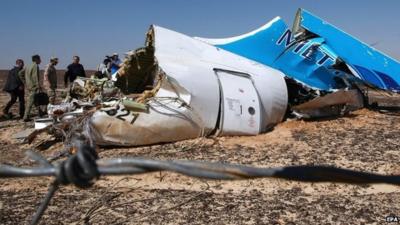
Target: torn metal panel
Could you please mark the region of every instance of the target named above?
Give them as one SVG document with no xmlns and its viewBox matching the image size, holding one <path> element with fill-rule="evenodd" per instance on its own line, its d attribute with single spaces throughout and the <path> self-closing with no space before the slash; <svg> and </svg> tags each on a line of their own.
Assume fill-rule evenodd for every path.
<svg viewBox="0 0 400 225">
<path fill-rule="evenodd" d="M 364 107 L 363 103 L 364 103 L 363 95 L 357 90 L 339 90 L 341 91 L 334 92 L 321 97 L 317 97 L 305 103 L 292 107 L 293 113 L 299 118 L 305 118 L 307 119 L 312 118 L 316 118 L 337 116 L 341 116 L 347 114 L 348 112 L 363 108 Z"/>
<path fill-rule="evenodd" d="M 329 72 L 327 68 L 333 65 L 335 61 L 326 59 L 326 54 L 337 56 L 328 47 L 324 47 L 324 51 L 319 50 L 325 39 L 319 38 L 311 40 L 296 40 L 292 32 L 281 18 L 277 17 L 257 30 L 236 37 L 220 39 L 216 39 L 196 38 L 205 42 L 263 64 L 280 70 L 292 78 L 313 88 L 323 90 L 332 90 L 337 88 L 334 81 L 335 74 Z"/>
<path fill-rule="evenodd" d="M 218 114 L 220 102 L 218 97 L 220 92 L 217 77 L 213 69 L 221 69 L 246 73 L 250 75 L 258 92 L 263 108 L 262 122 L 261 127 L 263 127 L 280 122 L 283 118 L 282 112 L 286 111 L 287 97 L 287 92 L 282 73 L 269 67 L 264 66 L 253 61 L 214 47 L 192 38 L 164 28 L 159 27 L 155 27 L 155 37 L 156 57 L 160 66 L 169 77 L 173 77 L 179 84 L 191 93 L 193 107 L 200 111 L 198 113 L 204 116 L 204 121 L 210 121 L 208 127 L 215 127 L 216 118 L 214 116 Z"/>
<path fill-rule="evenodd" d="M 124 76 L 128 81 L 131 75 L 140 80 L 147 76 L 154 80 L 144 83 L 152 84 L 153 89 L 144 90 L 142 84 L 130 90 L 135 93 L 143 91 L 136 101 L 146 105 L 148 112 L 134 112 L 121 103 L 110 106 L 110 110 L 101 109 L 94 113 L 90 123 L 91 133 L 97 144 L 106 145 L 118 145 L 133 146 L 176 141 L 210 135 L 218 131 L 218 135 L 251 135 L 266 131 L 270 127 L 282 121 L 286 111 L 287 103 L 287 91 L 283 73 L 278 71 L 179 33 L 161 27 L 153 26 L 149 32 L 147 42 L 150 48 L 154 50 L 154 60 L 146 60 L 157 64 L 155 65 L 138 67 L 141 58 L 136 55 L 127 59 L 124 64 L 130 64 L 131 72 L 127 69 L 121 68 L 122 73 L 117 75 L 117 80 Z M 231 71 L 231 73 L 223 78 L 217 71 Z M 245 78 L 237 74 L 246 74 Z M 156 80 L 152 77 L 162 77 Z M 129 81 L 125 87 L 129 88 Z M 139 71 L 146 69 L 148 72 Z"/>
<path fill-rule="evenodd" d="M 353 74 L 363 80 L 381 89 L 393 91 L 400 91 L 400 63 L 392 58 L 386 55 L 365 43 L 353 37 L 307 11 L 300 8 L 297 14 L 298 19 L 296 21 L 294 33 L 298 34 L 311 33 L 324 39 L 324 46 L 327 46 L 352 68 Z"/>
<path fill-rule="evenodd" d="M 387 92 L 381 90 L 371 89 L 365 89 L 364 92 L 368 105 L 372 106 L 372 108 L 377 108 L 396 109 L 400 109 L 400 95 L 399 93 Z"/>
<path fill-rule="evenodd" d="M 336 78 L 343 74 L 337 74 L 334 69 L 338 69 L 355 77 L 364 82 L 384 90 L 395 91 L 400 91 L 400 75 L 399 77 L 400 66 L 399 62 L 369 46 L 308 12 L 302 9 L 298 10 L 292 30 L 278 17 L 260 28 L 247 34 L 241 35 L 236 37 L 219 39 L 196 38 L 205 42 L 247 58 L 283 71 L 286 75 L 312 88 L 327 91 L 333 91 L 340 88 Z"/>
<path fill-rule="evenodd" d="M 91 121 L 92 133 L 97 144 L 104 145 L 113 145 L 130 146 L 143 145 L 166 142 L 170 142 L 193 138 L 200 136 L 202 131 L 202 123 L 201 119 L 197 117 L 187 104 L 178 97 L 178 95 L 174 95 L 169 92 L 170 95 L 158 95 L 147 100 L 148 112 L 134 112 L 120 104 L 116 105 L 115 111 L 101 109 L 96 112 L 92 117 Z M 161 85 L 161 89 L 169 90 L 173 89 L 172 84 L 164 79 Z"/>
</svg>

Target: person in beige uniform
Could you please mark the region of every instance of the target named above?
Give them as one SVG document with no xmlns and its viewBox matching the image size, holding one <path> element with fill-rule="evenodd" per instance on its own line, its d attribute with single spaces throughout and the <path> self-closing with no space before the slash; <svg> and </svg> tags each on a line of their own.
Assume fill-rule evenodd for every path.
<svg viewBox="0 0 400 225">
<path fill-rule="evenodd" d="M 47 92 L 48 96 L 49 96 L 49 100 L 51 104 L 55 104 L 56 95 L 57 81 L 57 71 L 55 67 L 58 63 L 58 58 L 53 57 L 50 59 L 50 63 L 46 66 L 44 73 L 44 87 Z"/>
<path fill-rule="evenodd" d="M 39 64 L 41 63 L 41 59 L 39 55 L 35 55 L 33 56 L 32 57 L 32 64 L 26 67 L 22 70 L 20 72 L 20 77 L 23 73 L 24 75 L 25 79 L 25 86 L 28 92 L 28 104 L 25 110 L 24 117 L 23 116 L 24 122 L 26 122 L 30 121 L 30 114 L 32 107 L 34 104 L 34 100 L 35 94 L 39 92 L 41 88 L 39 81 Z M 42 114 L 42 112 L 38 106 L 39 114 Z"/>
</svg>

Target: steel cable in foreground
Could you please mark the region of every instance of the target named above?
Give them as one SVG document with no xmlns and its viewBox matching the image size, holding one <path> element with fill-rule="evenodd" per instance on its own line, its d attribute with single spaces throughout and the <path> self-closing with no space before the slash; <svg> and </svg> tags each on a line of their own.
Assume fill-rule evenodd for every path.
<svg viewBox="0 0 400 225">
<path fill-rule="evenodd" d="M 116 175 L 131 175 L 147 173 L 159 171 L 168 171 L 177 173 L 192 177 L 221 180 L 233 180 L 263 178 L 279 178 L 293 181 L 310 182 L 333 182 L 338 183 L 361 184 L 384 183 L 389 184 L 400 185 L 400 175 L 384 175 L 366 172 L 357 171 L 328 166 L 292 166 L 272 168 L 264 168 L 216 162 L 185 161 L 179 160 L 159 160 L 139 158 L 130 158 L 98 159 L 97 154 L 94 149 L 87 145 L 80 145 L 78 152 L 64 161 L 55 165 L 50 164 L 40 156 L 30 152 L 30 157 L 40 163 L 41 167 L 31 168 L 21 168 L 13 166 L 0 164 L 0 178 L 52 176 L 56 179 L 51 185 L 48 193 L 34 216 L 31 224 L 37 224 L 43 214 L 49 203 L 51 198 L 60 185 L 74 184 L 76 186 L 82 188 L 89 188 L 99 176 Z"/>
</svg>

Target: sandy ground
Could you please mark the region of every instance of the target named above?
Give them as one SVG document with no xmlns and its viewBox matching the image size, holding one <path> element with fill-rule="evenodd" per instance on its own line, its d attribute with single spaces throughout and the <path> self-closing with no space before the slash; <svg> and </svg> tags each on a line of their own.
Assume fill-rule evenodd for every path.
<svg viewBox="0 0 400 225">
<path fill-rule="evenodd" d="M 386 224 L 385 217 L 393 214 L 400 216 L 400 188 L 392 185 L 367 185 L 361 186 L 325 183 L 303 183 L 274 179 L 263 179 L 244 181 L 212 181 L 195 179 L 171 173 L 163 172 L 134 176 L 112 177 L 103 177 L 90 189 L 78 189 L 72 186 L 62 187 L 53 199 L 50 206 L 43 217 L 41 224 L 84 224 L 85 218 L 89 218 L 90 224 Z M 174 143 L 134 148 L 113 148 L 101 149 L 100 156 L 104 158 L 125 156 L 164 159 L 188 159 L 229 162 L 268 167 L 311 164 L 332 165 L 366 171 L 388 174 L 400 174 L 399 159 L 400 113 L 381 113 L 364 109 L 353 113 L 347 117 L 328 120 L 312 121 L 287 121 L 279 125 L 271 132 L 257 136 L 241 137 L 202 138 Z M 51 178 L 34 178 L 30 179 L 0 179 L 0 224 L 23 224 L 28 222 L 46 191 Z M 40 140 L 45 140 L 51 137 L 44 134 L 30 145 L 18 143 L 11 135 L 30 127 L 17 120 L 0 122 L 0 163 L 29 166 L 33 164 L 25 157 L 24 152 L 31 148 L 47 157 L 54 155 L 61 146 L 60 142 L 46 150 L 37 150 Z M 7 99 L 6 94 L 0 93 L 0 105 L 4 105 Z M 17 113 L 16 104 L 12 112 Z"/>
</svg>

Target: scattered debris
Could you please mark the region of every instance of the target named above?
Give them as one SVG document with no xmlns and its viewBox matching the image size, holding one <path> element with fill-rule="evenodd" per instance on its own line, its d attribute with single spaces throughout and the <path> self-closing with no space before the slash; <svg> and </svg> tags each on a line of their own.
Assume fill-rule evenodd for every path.
<svg viewBox="0 0 400 225">
<path fill-rule="evenodd" d="M 347 114 L 352 111 L 363 108 L 363 97 L 358 90 L 339 90 L 341 91 L 334 92 L 321 97 L 316 98 L 307 102 L 293 107 L 292 109 L 294 114 L 299 118 L 304 118 L 308 119 L 313 118 L 330 117 L 339 115 L 342 116 Z"/>
<path fill-rule="evenodd" d="M 255 135 L 266 131 L 286 118 L 310 119 L 342 116 L 361 108 L 387 104 L 387 97 L 396 99 L 400 79 L 395 76 L 400 67 L 399 63 L 304 10 L 299 9 L 292 30 L 278 17 L 257 30 L 241 36 L 224 39 L 193 38 L 158 26 L 151 26 L 147 34 L 145 46 L 129 53 L 118 71 L 112 75 L 112 79 L 82 78 L 75 80 L 63 103 L 59 105 L 49 105 L 48 110 L 49 118 L 36 120 L 35 125 L 36 132 L 30 135 L 29 140 L 38 133 L 47 130 L 63 140 L 69 147 L 72 139 L 84 136 L 89 141 L 101 145 L 137 146 L 210 136 Z M 391 101 L 390 106 L 399 106 L 400 101 Z M 350 54 L 348 48 L 353 48 Z"/>
</svg>

